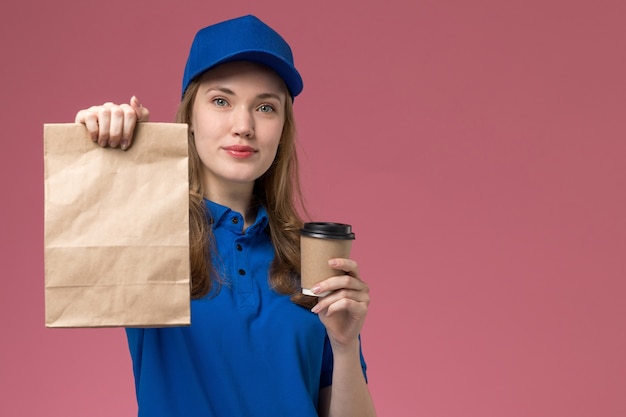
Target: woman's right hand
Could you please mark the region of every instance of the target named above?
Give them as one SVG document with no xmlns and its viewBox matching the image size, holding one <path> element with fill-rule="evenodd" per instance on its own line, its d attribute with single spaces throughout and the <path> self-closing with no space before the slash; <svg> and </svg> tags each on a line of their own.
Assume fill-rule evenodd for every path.
<svg viewBox="0 0 626 417">
<path fill-rule="evenodd" d="M 136 97 L 132 96 L 129 104 L 122 104 L 118 105 L 110 102 L 105 103 L 99 106 L 93 106 L 87 109 L 80 110 L 76 115 L 75 123 L 84 123 L 93 141 L 104 147 L 110 147 L 115 148 L 119 146 L 122 150 L 126 150 L 131 146 L 135 127 L 137 122 L 144 122 L 149 120 L 149 110 L 141 105 Z"/>
</svg>

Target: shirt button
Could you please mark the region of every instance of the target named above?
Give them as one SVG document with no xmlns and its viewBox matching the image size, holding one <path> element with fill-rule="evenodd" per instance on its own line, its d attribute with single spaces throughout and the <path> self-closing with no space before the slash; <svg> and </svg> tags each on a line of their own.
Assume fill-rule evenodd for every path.
<svg viewBox="0 0 626 417">
<path fill-rule="evenodd" d="M 233 217 L 232 219 L 232 223 L 234 224 L 238 224 L 239 221 L 237 217 Z"/>
<path fill-rule="evenodd" d="M 242 246 L 241 244 L 237 244 L 236 247 L 237 251 L 242 251 Z"/>
<path fill-rule="evenodd" d="M 243 269 L 239 269 L 239 271 L 238 271 L 241 276 L 242 274 L 242 276 L 246 274 L 246 271 Z"/>
</svg>

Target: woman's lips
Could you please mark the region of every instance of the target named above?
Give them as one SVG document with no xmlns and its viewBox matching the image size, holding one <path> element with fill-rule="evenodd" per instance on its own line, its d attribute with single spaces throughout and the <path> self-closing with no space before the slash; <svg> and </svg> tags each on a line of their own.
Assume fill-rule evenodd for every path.
<svg viewBox="0 0 626 417">
<path fill-rule="evenodd" d="M 238 159 L 242 159 L 247 158 L 253 155 L 257 150 L 249 146 L 239 145 L 232 145 L 223 148 L 227 153 L 233 157 Z"/>
</svg>

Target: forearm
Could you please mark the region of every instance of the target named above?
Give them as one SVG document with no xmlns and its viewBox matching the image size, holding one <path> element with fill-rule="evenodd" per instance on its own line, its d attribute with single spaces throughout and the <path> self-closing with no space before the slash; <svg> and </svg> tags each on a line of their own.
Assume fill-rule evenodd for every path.
<svg viewBox="0 0 626 417">
<path fill-rule="evenodd" d="M 330 388 L 328 410 L 328 417 L 374 417 L 376 414 L 370 394 L 364 377 L 360 359 L 359 341 L 352 346 L 346 347 L 340 350 L 334 349 L 334 361 L 332 385 Z"/>
<path fill-rule="evenodd" d="M 318 409 L 320 417 L 375 417 L 376 413 L 370 396 L 361 365 L 360 344 L 359 336 L 367 313 L 370 299 L 368 286 L 360 277 L 357 263 L 351 259 L 337 258 L 329 261 L 330 266 L 340 271 L 344 271 L 345 275 L 331 277 L 317 284 L 313 290 L 318 294 L 329 292 L 325 297 L 320 298 L 317 304 L 311 311 L 317 314 L 325 327 L 332 347 L 333 357 L 333 366 L 332 385 L 321 390 Z"/>
</svg>

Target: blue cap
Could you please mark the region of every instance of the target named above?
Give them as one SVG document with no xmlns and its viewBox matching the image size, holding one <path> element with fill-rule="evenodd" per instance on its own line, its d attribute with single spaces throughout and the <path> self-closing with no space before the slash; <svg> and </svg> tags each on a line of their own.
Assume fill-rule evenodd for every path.
<svg viewBox="0 0 626 417">
<path fill-rule="evenodd" d="M 220 64 L 235 61 L 249 61 L 264 65 L 274 70 L 284 81 L 292 97 L 296 96 L 303 90 L 303 81 L 295 67 L 291 48 L 279 34 L 255 16 L 249 15 L 214 24 L 200 30 L 194 38 L 188 58 L 184 73 L 182 87 L 183 96 L 191 81 L 206 71 Z"/>
</svg>

